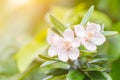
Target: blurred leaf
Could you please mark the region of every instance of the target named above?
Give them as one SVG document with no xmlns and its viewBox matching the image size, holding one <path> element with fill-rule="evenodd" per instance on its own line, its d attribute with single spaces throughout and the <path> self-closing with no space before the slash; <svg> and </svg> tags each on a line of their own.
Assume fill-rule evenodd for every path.
<svg viewBox="0 0 120 80">
<path fill-rule="evenodd" d="M 84 15 L 87 11 L 85 8 L 77 7 L 73 8 L 75 9 L 70 9 L 70 11 L 68 11 L 69 16 L 64 17 L 66 18 L 66 23 L 71 24 L 69 25 L 74 25 L 79 24 L 82 19 Z M 111 30 L 112 22 L 112 21 L 109 16 L 104 13 L 100 11 L 95 10 L 91 16 L 89 20 L 91 22 L 92 22 L 100 24 L 104 24 L 105 28 L 105 30 Z"/>
<path fill-rule="evenodd" d="M 50 60 L 54 60 L 54 59 L 43 55 L 39 54 L 39 58 L 45 60 L 45 61 Z"/>
<path fill-rule="evenodd" d="M 120 66 L 120 57 L 119 59 L 115 61 L 112 65 L 111 71 L 110 74 L 113 80 L 120 80 L 120 70 L 119 72 Z"/>
<path fill-rule="evenodd" d="M 89 73 L 88 71 L 88 76 L 89 76 L 91 80 L 113 80 L 111 78 L 107 73 L 98 71 L 90 71 Z"/>
<path fill-rule="evenodd" d="M 100 71 L 98 70 L 102 69 L 102 67 L 98 65 L 94 64 L 87 63 L 87 69 L 83 69 L 86 71 Z"/>
<path fill-rule="evenodd" d="M 42 42 L 46 42 L 46 39 L 48 28 L 44 28 L 40 30 L 35 37 L 33 41 L 40 43 Z"/>
<path fill-rule="evenodd" d="M 62 22 L 64 23 L 63 18 L 64 20 L 64 16 L 69 9 L 70 8 L 67 8 L 63 6 L 53 6 L 51 10 L 51 13 L 55 16 Z"/>
<path fill-rule="evenodd" d="M 83 80 L 91 80 L 86 74 Z"/>
<path fill-rule="evenodd" d="M 109 60 L 105 58 L 97 58 L 99 59 L 94 59 L 88 62 L 91 63 L 104 63 Z"/>
<path fill-rule="evenodd" d="M 70 71 L 67 75 L 66 80 L 83 80 L 84 76 L 84 74 L 76 70 L 72 71 Z"/>
<path fill-rule="evenodd" d="M 108 53 L 112 58 L 114 60 L 118 59 L 120 56 L 120 48 L 119 50 L 120 46 L 120 35 L 117 35 L 113 37 L 109 37 L 108 40 L 109 42 Z"/>
<path fill-rule="evenodd" d="M 15 61 L 11 59 L 9 59 L 3 62 L 0 62 L 0 75 L 8 75 L 6 76 L 10 75 L 13 75 L 17 73 L 18 71 Z"/>
<path fill-rule="evenodd" d="M 116 31 L 102 31 L 102 34 L 105 36 L 110 36 L 118 34 L 118 32 Z"/>
<path fill-rule="evenodd" d="M 45 66 L 53 64 L 57 62 L 58 61 L 48 61 L 44 62 L 43 64 L 41 64 L 40 68 L 45 67 Z"/>
<path fill-rule="evenodd" d="M 38 55 L 45 52 L 48 47 L 48 45 L 44 44 L 34 43 L 36 42 L 32 42 L 26 45 L 17 53 L 16 58 L 18 68 L 20 72 L 24 72 L 29 66 L 34 59 L 37 58 Z"/>
<path fill-rule="evenodd" d="M 93 13 L 94 9 L 94 6 L 91 6 L 83 18 L 80 24 L 83 25 L 84 25 L 88 22 L 90 18 Z"/>
<path fill-rule="evenodd" d="M 58 76 L 67 74 L 68 73 L 68 69 L 62 68 L 55 68 L 51 70 L 46 74 L 49 75 Z"/>
<path fill-rule="evenodd" d="M 59 31 L 61 32 L 59 33 L 65 32 L 63 31 L 67 28 L 65 26 L 54 17 L 51 15 L 50 14 L 50 19 L 55 28 Z"/>
<path fill-rule="evenodd" d="M 112 30 L 120 32 L 120 21 L 118 22 L 114 24 L 113 23 Z"/>
<path fill-rule="evenodd" d="M 66 76 L 64 75 L 60 75 L 62 76 L 54 76 L 48 79 L 42 79 L 45 80 L 66 80 Z"/>
<path fill-rule="evenodd" d="M 95 10 L 93 14 L 90 19 L 90 22 L 98 23 L 99 24 L 103 24 L 105 26 L 105 30 L 111 30 L 112 25 L 112 21 L 109 16 L 104 13 L 100 11 Z"/>
<path fill-rule="evenodd" d="M 17 65 L 20 72 L 24 72 L 29 66 L 36 57 L 38 57 L 39 53 L 40 54 L 46 53 L 44 52 L 46 51 L 48 47 L 48 43 L 47 45 L 44 40 L 46 39 L 46 31 L 47 33 L 46 29 L 42 31 L 40 31 L 42 32 L 38 34 L 40 35 L 37 35 L 33 41 L 27 44 L 21 48 L 15 56 L 16 62 L 17 60 Z"/>
<path fill-rule="evenodd" d="M 97 0 L 97 5 L 100 11 L 101 10 L 105 12 L 115 21 L 120 20 L 120 13 L 119 15 L 120 11 L 120 9 L 119 6 L 120 8 L 119 2 L 120 4 L 120 0 L 113 0 L 115 1 L 109 0 Z"/>
</svg>

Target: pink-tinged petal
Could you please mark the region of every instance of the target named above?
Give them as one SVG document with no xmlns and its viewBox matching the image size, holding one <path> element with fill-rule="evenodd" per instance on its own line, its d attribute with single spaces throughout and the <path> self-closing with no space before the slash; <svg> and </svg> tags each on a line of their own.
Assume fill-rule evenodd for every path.
<svg viewBox="0 0 120 80">
<path fill-rule="evenodd" d="M 67 29 L 63 32 L 64 39 L 65 38 L 67 40 L 72 40 L 74 37 L 74 32 L 69 28 Z"/>
<path fill-rule="evenodd" d="M 75 38 L 72 42 L 71 44 L 73 48 L 79 47 L 80 45 L 80 39 L 79 38 Z"/>
<path fill-rule="evenodd" d="M 91 23 L 88 22 L 87 24 L 86 31 L 89 32 L 99 32 L 101 30 L 101 26 L 99 24 Z"/>
<path fill-rule="evenodd" d="M 57 34 L 53 32 L 53 31 L 49 29 L 48 31 L 47 40 L 49 44 L 52 44 L 53 42 L 53 38 L 57 36 Z"/>
<path fill-rule="evenodd" d="M 94 44 L 99 45 L 103 44 L 104 43 L 106 39 L 105 39 L 104 35 L 99 32 L 98 32 L 94 34 L 94 36 L 91 40 Z"/>
<path fill-rule="evenodd" d="M 87 42 L 83 42 L 85 43 L 83 44 L 86 49 L 90 51 L 95 51 L 97 49 L 96 45 L 90 42 L 86 41 Z"/>
<path fill-rule="evenodd" d="M 80 54 L 78 49 L 76 48 L 72 48 L 69 52 L 69 57 L 71 60 L 75 60 L 79 57 L 79 53 Z"/>
<path fill-rule="evenodd" d="M 68 54 L 65 50 L 61 49 L 63 50 L 59 50 L 58 57 L 60 60 L 66 62 L 68 59 Z"/>
<path fill-rule="evenodd" d="M 52 57 L 57 55 L 56 47 L 51 46 L 48 50 L 48 54 L 51 58 Z"/>
<path fill-rule="evenodd" d="M 52 42 L 53 40 L 53 45 L 58 46 L 62 46 L 64 42 L 64 39 L 61 37 L 57 35 L 58 36 L 54 36 Z"/>
<path fill-rule="evenodd" d="M 81 38 L 85 36 L 85 30 L 83 26 L 81 25 L 76 25 L 74 29 L 76 36 L 77 36 Z"/>
</svg>

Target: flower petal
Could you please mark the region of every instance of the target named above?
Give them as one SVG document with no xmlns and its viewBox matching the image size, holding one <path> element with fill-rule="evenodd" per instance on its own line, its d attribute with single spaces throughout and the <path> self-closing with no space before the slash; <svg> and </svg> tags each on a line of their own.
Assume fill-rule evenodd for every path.
<svg viewBox="0 0 120 80">
<path fill-rule="evenodd" d="M 62 49 L 63 50 L 59 50 L 58 54 L 58 58 L 62 61 L 66 62 L 68 59 L 68 55 L 67 51 L 66 51 Z"/>
<path fill-rule="evenodd" d="M 79 38 L 75 38 L 72 42 L 72 44 L 71 44 L 73 48 L 79 47 L 80 45 L 80 39 Z"/>
<path fill-rule="evenodd" d="M 76 48 L 72 48 L 69 52 L 69 58 L 72 60 L 76 60 L 79 56 L 79 50 Z"/>
<path fill-rule="evenodd" d="M 52 44 L 53 42 L 53 38 L 57 36 L 57 34 L 56 34 L 51 30 L 49 29 L 48 31 L 47 40 L 49 44 Z"/>
<path fill-rule="evenodd" d="M 48 54 L 51 58 L 52 57 L 57 55 L 56 47 L 51 46 L 48 50 Z"/>
<path fill-rule="evenodd" d="M 85 36 L 85 30 L 83 26 L 81 25 L 76 25 L 74 29 L 76 36 L 80 37 L 80 38 Z"/>
<path fill-rule="evenodd" d="M 94 36 L 91 40 L 94 44 L 99 45 L 103 44 L 104 43 L 106 39 L 105 39 L 104 35 L 99 32 L 98 32 L 94 34 Z"/>
<path fill-rule="evenodd" d="M 86 31 L 89 32 L 89 31 L 92 32 L 99 32 L 101 30 L 101 26 L 98 24 L 88 22 L 87 24 Z"/>
<path fill-rule="evenodd" d="M 87 41 L 83 43 L 83 44 L 87 50 L 91 51 L 95 51 L 97 49 L 96 45 L 90 42 Z"/>
<path fill-rule="evenodd" d="M 74 37 L 74 32 L 69 28 L 67 29 L 63 32 L 64 39 L 65 38 L 67 40 L 72 40 Z"/>
<path fill-rule="evenodd" d="M 58 36 L 54 36 L 52 42 L 53 40 L 53 45 L 58 46 L 58 47 L 63 45 L 64 41 L 65 40 L 61 37 L 57 35 Z"/>
</svg>

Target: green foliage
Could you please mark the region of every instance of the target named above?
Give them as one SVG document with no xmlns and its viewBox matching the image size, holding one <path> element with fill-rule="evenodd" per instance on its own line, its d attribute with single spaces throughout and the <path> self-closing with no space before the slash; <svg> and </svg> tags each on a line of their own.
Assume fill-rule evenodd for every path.
<svg viewBox="0 0 120 80">
<path fill-rule="evenodd" d="M 98 71 L 90 71 L 89 73 L 88 71 L 88 76 L 89 76 L 91 80 L 113 80 L 111 78 L 107 73 Z"/>
<path fill-rule="evenodd" d="M 119 40 L 120 42 L 120 35 L 115 35 L 117 36 L 111 37 L 110 36 L 109 41 L 108 54 L 114 59 L 112 60 L 117 60 L 120 56 L 120 48 L 119 50 L 120 45 Z"/>
<path fill-rule="evenodd" d="M 52 23 L 59 32 L 60 30 L 60 33 L 65 32 L 63 31 L 67 28 L 65 26 L 54 17 L 51 15 L 50 14 L 50 19 Z"/>
<path fill-rule="evenodd" d="M 75 70 L 71 71 L 67 74 L 66 80 L 83 80 L 84 76 L 84 74 L 79 71 Z"/>
<path fill-rule="evenodd" d="M 85 25 L 89 20 L 91 16 L 92 15 L 94 10 L 94 6 L 91 6 L 81 21 L 80 25 L 81 23 L 81 25 Z"/>
<path fill-rule="evenodd" d="M 115 23 L 112 27 L 112 30 L 120 32 L 120 22 Z"/>
<path fill-rule="evenodd" d="M 40 65 L 40 68 L 53 64 L 57 62 L 58 61 L 48 61 L 44 62 L 44 63 Z"/>
<path fill-rule="evenodd" d="M 32 62 L 33 61 L 34 61 L 36 57 L 40 54 L 45 52 L 48 47 L 48 46 L 44 44 L 40 44 L 33 42 L 34 43 L 30 43 L 25 46 L 17 53 L 16 58 L 18 68 L 20 72 L 24 72 L 29 66 Z"/>
<path fill-rule="evenodd" d="M 68 69 L 62 68 L 55 68 L 51 70 L 46 74 L 49 75 L 58 76 L 67 74 L 68 73 Z"/>
<path fill-rule="evenodd" d="M 112 65 L 111 71 L 110 74 L 113 80 L 120 80 L 120 76 L 119 78 L 120 72 L 119 70 L 120 66 L 120 57 L 119 59 L 115 61 Z"/>
<path fill-rule="evenodd" d="M 108 36 L 110 36 L 118 34 L 118 32 L 116 31 L 102 31 L 103 35 Z"/>
<path fill-rule="evenodd" d="M 83 0 L 79 0 L 78 2 L 82 1 L 81 4 L 76 7 L 72 8 L 58 7 L 53 7 L 55 8 L 53 12 L 55 12 L 57 18 L 53 17 L 55 16 L 50 15 L 50 21 L 54 26 L 50 28 L 55 32 L 61 35 L 67 27 L 72 27 L 72 25 L 78 24 L 85 25 L 88 21 L 98 23 L 105 26 L 105 30 L 110 30 L 108 31 L 102 31 L 102 32 L 107 38 L 106 42 L 98 48 L 98 53 L 96 50 L 95 52 L 89 51 L 80 50 L 81 54 L 81 57 L 77 60 L 71 62 L 72 64 L 67 63 L 59 60 L 55 57 L 51 58 L 47 56 L 48 44 L 46 44 L 46 39 L 47 29 L 40 32 L 32 41 L 25 45 L 16 53 L 14 57 L 16 61 L 16 62 L 12 59 L 11 58 L 11 54 L 14 54 L 15 50 L 9 54 L 6 52 L 10 50 L 9 48 L 4 51 L 0 53 L 1 59 L 0 60 L 0 80 L 51 80 L 100 80 L 120 80 L 119 76 L 120 72 L 119 70 L 120 64 L 119 66 L 120 58 L 120 48 L 119 50 L 120 44 L 120 35 L 117 33 L 120 32 L 120 22 L 116 22 L 120 19 L 120 17 L 118 16 L 120 12 L 119 7 L 119 0 L 111 1 L 113 0 L 93 0 L 92 4 L 98 2 L 95 6 L 99 7 L 94 9 L 96 9 L 93 14 L 94 6 L 91 6 L 87 12 L 87 7 L 89 3 L 89 2 Z M 109 63 L 113 62 L 111 72 L 110 71 L 111 64 Z M 109 76 L 108 72 L 110 72 L 110 73 L 111 77 Z M 49 76 L 48 75 L 50 75 L 48 79 L 44 79 Z M 43 20 L 43 24 L 46 25 L 44 21 Z M 69 24 L 69 26 L 65 25 L 63 25 L 65 24 Z M 6 58 L 2 58 L 2 56 L 5 57 Z M 45 73 L 48 71 L 47 75 Z M 61 22 L 65 23 L 62 24 Z M 19 70 L 20 72 L 17 71 Z"/>
<path fill-rule="evenodd" d="M 11 75 L 15 75 L 18 71 L 15 61 L 11 59 L 9 59 L 3 62 L 0 62 L 0 75 L 5 75 L 10 76 Z"/>
</svg>

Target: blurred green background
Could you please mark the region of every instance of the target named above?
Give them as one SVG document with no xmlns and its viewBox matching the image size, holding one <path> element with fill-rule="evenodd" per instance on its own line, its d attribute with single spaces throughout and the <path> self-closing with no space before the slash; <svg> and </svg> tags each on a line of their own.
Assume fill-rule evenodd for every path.
<svg viewBox="0 0 120 80">
<path fill-rule="evenodd" d="M 100 24 L 104 24 L 105 28 L 105 30 L 111 30 L 120 32 L 120 0 L 69 0 L 0 0 L 0 80 L 43 80 L 43 78 L 47 75 L 43 74 L 49 69 L 55 67 L 60 67 L 60 65 L 56 64 L 50 66 L 46 66 L 46 67 L 41 69 L 38 64 L 40 64 L 38 55 L 39 53 L 44 54 L 46 54 L 46 46 L 42 46 L 46 44 L 46 38 L 47 28 L 48 28 L 50 24 L 48 20 L 47 14 L 50 13 L 52 14 L 67 26 L 71 26 L 75 24 L 79 24 L 85 13 L 89 8 L 91 5 L 95 5 L 95 10 L 91 18 L 90 19 L 91 22 L 95 22 Z M 119 67 L 120 69 L 120 36 L 118 33 L 118 35 L 110 37 L 108 37 L 108 39 L 104 45 L 105 46 L 101 46 L 98 48 L 99 52 L 99 53 L 103 53 L 108 54 L 113 58 L 112 62 L 110 75 L 112 76 L 113 80 L 120 80 L 119 73 L 120 75 Z M 63 77 L 58 78 L 54 78 L 53 80 L 65 80 L 61 78 Z"/>
</svg>

